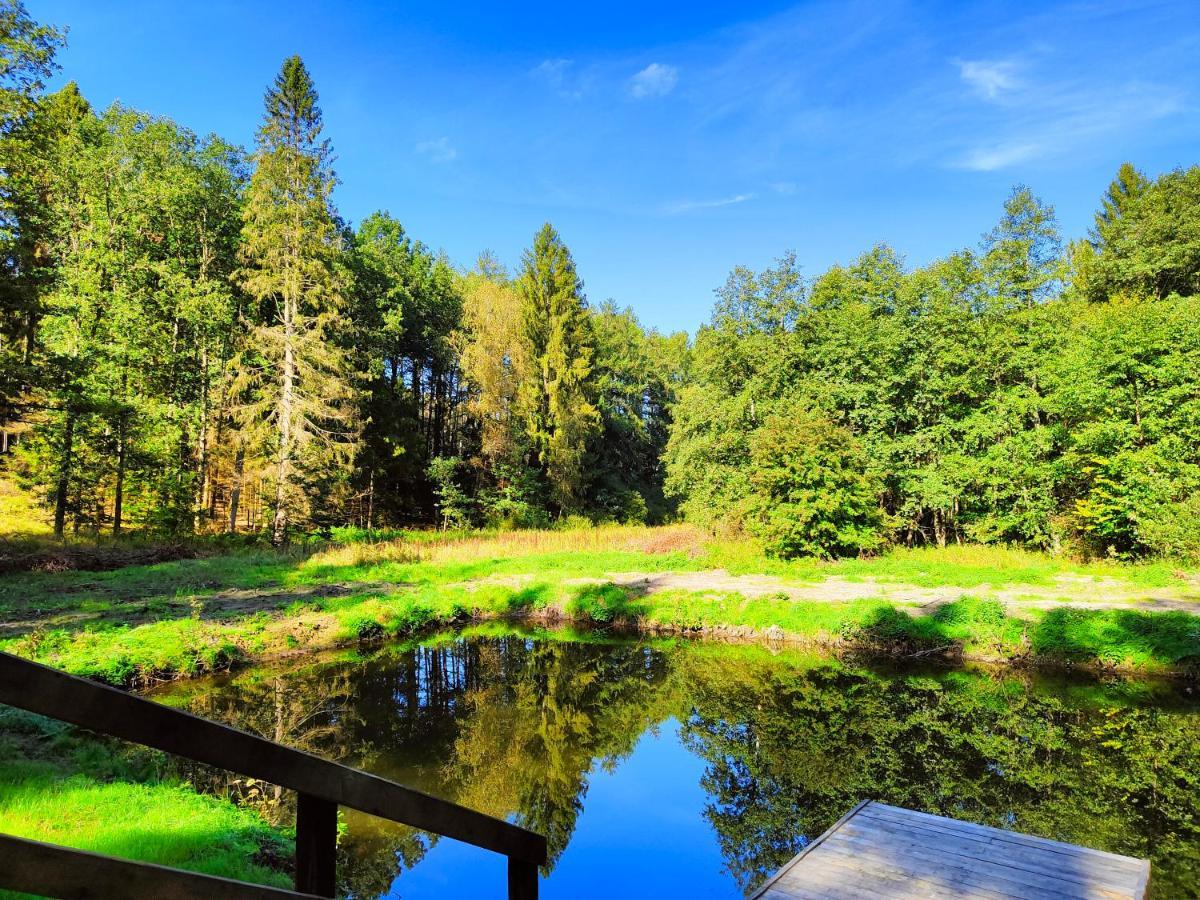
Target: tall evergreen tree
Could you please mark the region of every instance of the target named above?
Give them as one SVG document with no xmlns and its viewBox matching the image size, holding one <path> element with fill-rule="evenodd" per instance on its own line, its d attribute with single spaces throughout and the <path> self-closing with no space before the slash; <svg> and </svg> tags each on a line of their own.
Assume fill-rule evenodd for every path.
<svg viewBox="0 0 1200 900">
<path fill-rule="evenodd" d="M 522 385 L 521 405 L 534 455 L 548 482 L 552 501 L 560 513 L 576 512 L 582 507 L 583 463 L 587 442 L 599 424 L 592 381 L 593 345 L 582 282 L 569 251 L 556 230 L 547 222 L 535 237 L 533 247 L 525 253 L 518 287 L 522 300 L 522 328 L 528 348 L 532 376 Z"/>
<path fill-rule="evenodd" d="M 265 97 L 265 117 L 257 135 L 257 148 L 244 211 L 243 248 L 245 289 L 256 302 L 253 325 L 240 379 L 249 399 L 241 411 L 255 444 L 269 452 L 274 488 L 271 533 L 275 545 L 284 542 L 289 526 L 312 512 L 313 479 L 327 478 L 346 466 L 355 435 L 352 411 L 353 387 L 345 354 L 332 339 L 336 316 L 345 303 L 336 264 L 342 241 L 329 198 L 335 182 L 329 142 L 322 137 L 322 116 L 312 79 L 299 56 L 288 57 Z"/>
<path fill-rule="evenodd" d="M 65 42 L 63 31 L 33 21 L 21 0 L 0 0 L 0 268 L 0 425 L 13 415 L 12 406 L 35 378 L 30 370 L 39 297 L 49 279 L 46 224 L 49 194 L 53 187 L 52 169 L 60 130 L 50 124 L 61 117 L 43 114 L 33 123 L 45 79 L 58 68 L 54 56 Z"/>
<path fill-rule="evenodd" d="M 1125 162 L 1120 167 L 1115 178 L 1110 184 L 1101 201 L 1101 207 L 1095 214 L 1093 236 L 1097 244 L 1102 245 L 1107 242 L 1109 231 L 1127 211 L 1144 193 L 1150 184 L 1149 180 L 1129 162 Z"/>
</svg>

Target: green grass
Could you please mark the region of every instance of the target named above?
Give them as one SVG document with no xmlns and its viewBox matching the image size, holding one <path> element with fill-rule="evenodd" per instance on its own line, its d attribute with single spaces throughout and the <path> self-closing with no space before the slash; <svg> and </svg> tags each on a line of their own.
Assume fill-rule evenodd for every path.
<svg viewBox="0 0 1200 900">
<path fill-rule="evenodd" d="M 9 535 L 18 535 L 32 537 L 52 534 L 50 512 L 36 503 L 32 494 L 22 489 L 0 469 L 0 522 L 4 523 L 4 534 Z"/>
<path fill-rule="evenodd" d="M 379 544 L 364 541 L 285 555 L 259 550 L 101 572 L 27 573 L 0 581 L 0 615 L 41 624 L 30 633 L 0 642 L 2 648 L 115 684 L 129 685 L 192 675 L 299 648 L 316 649 L 407 636 L 480 618 L 522 615 L 545 619 L 563 618 L 584 624 L 637 623 L 662 630 L 733 629 L 760 633 L 772 628 L 817 644 L 910 653 L 943 646 L 970 656 L 1013 661 L 1032 658 L 1142 669 L 1191 668 L 1200 651 L 1192 616 L 1129 610 L 1032 610 L 1008 617 L 987 592 L 1000 588 L 1035 597 L 1051 586 L 1079 599 L 1093 599 L 1095 583 L 1116 586 L 1133 599 L 1149 595 L 1196 597 L 1195 578 L 1166 564 L 1082 563 L 1010 548 L 971 546 L 896 551 L 877 558 L 834 562 L 768 560 L 748 541 L 718 541 L 683 525 L 657 529 L 617 527 L 564 531 L 467 534 L 407 533 Z M 810 586 L 829 578 L 961 591 L 934 615 L 915 617 L 881 598 L 827 603 L 768 596 L 749 599 L 733 591 L 664 590 L 642 597 L 608 581 L 609 574 L 715 571 L 776 576 L 782 586 Z M 222 610 L 205 599 L 230 590 L 273 592 Z M 78 622 L 80 612 L 91 612 L 92 621 Z"/>
<path fill-rule="evenodd" d="M 1179 567 L 1167 560 L 1129 563 L 1105 561 L 1079 561 L 1011 547 L 983 545 L 953 545 L 945 547 L 896 548 L 878 557 L 829 561 L 812 559 L 778 560 L 765 558 L 754 541 L 740 540 L 714 544 L 699 561 L 702 568 L 722 567 L 735 574 L 774 574 L 810 582 L 836 576 L 850 580 L 874 579 L 881 582 L 910 584 L 919 587 L 958 587 L 969 589 L 989 585 L 996 587 L 1007 585 L 1051 586 L 1061 577 L 1085 580 L 1112 579 L 1142 588 L 1157 588 L 1180 584 Z"/>
<path fill-rule="evenodd" d="M 290 880 L 282 870 L 262 864 L 263 858 L 287 860 L 292 851 L 288 836 L 266 824 L 256 813 L 216 798 L 198 794 L 187 785 L 157 779 L 147 758 L 130 757 L 113 742 L 77 737 L 73 730 L 36 716 L 9 710 L 0 712 L 0 832 L 99 853 L 286 888 Z"/>
</svg>

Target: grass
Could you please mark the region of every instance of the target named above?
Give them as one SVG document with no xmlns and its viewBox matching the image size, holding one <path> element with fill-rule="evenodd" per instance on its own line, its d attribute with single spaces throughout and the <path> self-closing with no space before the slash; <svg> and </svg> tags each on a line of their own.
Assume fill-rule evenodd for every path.
<svg viewBox="0 0 1200 900">
<path fill-rule="evenodd" d="M 35 537 L 52 534 L 51 519 L 47 511 L 36 503 L 32 494 L 19 488 L 13 480 L 4 476 L 0 469 L 0 523 L 4 523 L 4 534 Z"/>
<path fill-rule="evenodd" d="M 146 752 L 123 751 L 117 743 L 79 735 L 72 729 L 31 714 L 8 710 L 0 711 L 0 832 L 90 851 L 263 884 L 287 887 L 290 881 L 282 866 L 265 864 L 276 859 L 286 867 L 292 851 L 289 836 L 267 825 L 257 814 L 220 799 L 199 794 L 184 784 L 155 777 L 153 757 Z"/>
<path fill-rule="evenodd" d="M 829 647 L 923 654 L 942 647 L 955 654 L 1009 661 L 1042 660 L 1159 671 L 1192 668 L 1200 656 L 1200 637 L 1191 615 L 1124 609 L 1029 609 L 1010 616 L 993 595 L 998 588 L 1019 596 L 1093 599 L 1099 586 L 1129 596 L 1195 597 L 1196 577 L 1166 564 L 1083 563 L 1004 547 L 957 546 L 940 549 L 897 550 L 878 558 L 837 561 L 767 559 L 751 541 L 718 540 L 685 525 L 656 528 L 612 526 L 586 529 L 493 533 L 396 532 L 379 541 L 348 534 L 352 542 L 279 554 L 262 549 L 99 572 L 22 573 L 0 579 L 0 619 L 24 623 L 24 633 L 0 642 L 2 648 L 115 684 L 133 685 L 220 669 L 239 661 L 415 634 L 476 619 L 519 616 L 592 625 L 631 624 L 662 631 L 716 631 L 779 636 Z M 712 572 L 712 584 L 720 584 L 718 569 L 731 576 L 768 576 L 780 585 L 780 595 L 747 597 L 735 590 L 663 587 L 647 594 L 613 581 L 613 573 L 637 573 L 652 578 L 673 573 Z M 786 590 L 812 587 L 831 580 L 897 586 L 895 603 L 881 597 L 838 602 L 791 598 Z M 933 615 L 911 615 L 903 608 L 905 589 L 938 589 L 942 604 Z"/>
</svg>

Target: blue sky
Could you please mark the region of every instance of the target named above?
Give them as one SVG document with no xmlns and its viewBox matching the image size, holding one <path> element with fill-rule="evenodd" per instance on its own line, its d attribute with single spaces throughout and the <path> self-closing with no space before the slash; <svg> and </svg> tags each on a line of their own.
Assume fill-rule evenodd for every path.
<svg viewBox="0 0 1200 900">
<path fill-rule="evenodd" d="M 316 79 L 341 181 L 334 197 L 342 215 L 355 222 L 377 208 L 388 209 L 417 237 L 466 266 L 486 247 L 512 267 L 542 221 L 552 220 L 571 246 L 593 303 L 612 298 L 661 330 L 693 329 L 708 318 L 714 290 L 735 264 L 761 268 L 792 248 L 810 275 L 886 240 L 916 266 L 976 241 L 994 222 L 1010 186 L 1021 181 L 1055 206 L 1067 237 L 1082 235 L 1116 166 L 1127 158 L 1151 174 L 1200 162 L 1200 3 L 1182 2 L 944 3 L 879 2 L 654 4 L 649 2 L 478 4 L 467 2 L 96 2 L 92 0 L 26 0 L 34 18 L 71 27 L 60 80 L 74 79 L 97 107 L 116 100 L 249 146 L 261 115 L 262 93 L 286 55 L 300 52 Z"/>
</svg>

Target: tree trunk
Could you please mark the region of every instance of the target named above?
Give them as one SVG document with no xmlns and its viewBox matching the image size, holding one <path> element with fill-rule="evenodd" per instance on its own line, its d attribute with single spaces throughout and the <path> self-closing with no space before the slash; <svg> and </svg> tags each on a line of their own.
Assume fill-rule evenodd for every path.
<svg viewBox="0 0 1200 900">
<path fill-rule="evenodd" d="M 238 510 L 242 489 L 245 451 L 243 446 L 239 441 L 235 457 L 231 488 L 228 523 L 229 532 L 237 532 L 237 520 Z"/>
<path fill-rule="evenodd" d="M 201 347 L 201 391 L 200 416 L 197 443 L 197 485 L 194 508 L 193 523 L 194 532 L 201 531 L 208 503 L 209 483 L 208 460 L 207 450 L 208 440 L 209 402 L 208 379 L 208 356 L 207 347 Z"/>
<path fill-rule="evenodd" d="M 75 413 L 73 409 L 68 408 L 64 424 L 63 447 L 59 468 L 55 497 L 54 532 L 55 537 L 62 539 L 64 535 L 66 513 L 70 480 L 73 464 L 73 441 L 75 422 Z"/>
<path fill-rule="evenodd" d="M 294 353 L 295 321 L 294 301 L 290 298 L 284 298 L 284 343 L 283 366 L 278 412 L 280 444 L 275 487 L 275 506 L 272 533 L 272 544 L 279 547 L 284 542 L 289 519 L 287 505 L 287 488 L 289 484 L 292 449 L 292 427 L 294 411 L 295 364 Z"/>
<path fill-rule="evenodd" d="M 127 413 L 123 411 L 119 420 L 118 433 L 116 479 L 114 498 L 113 527 L 112 532 L 114 536 L 120 535 L 123 515 L 123 491 L 126 466 L 126 451 Z"/>
<path fill-rule="evenodd" d="M 372 470 L 369 476 L 368 503 L 366 522 L 367 531 L 370 531 L 373 527 L 374 491 L 374 471 Z"/>
</svg>

